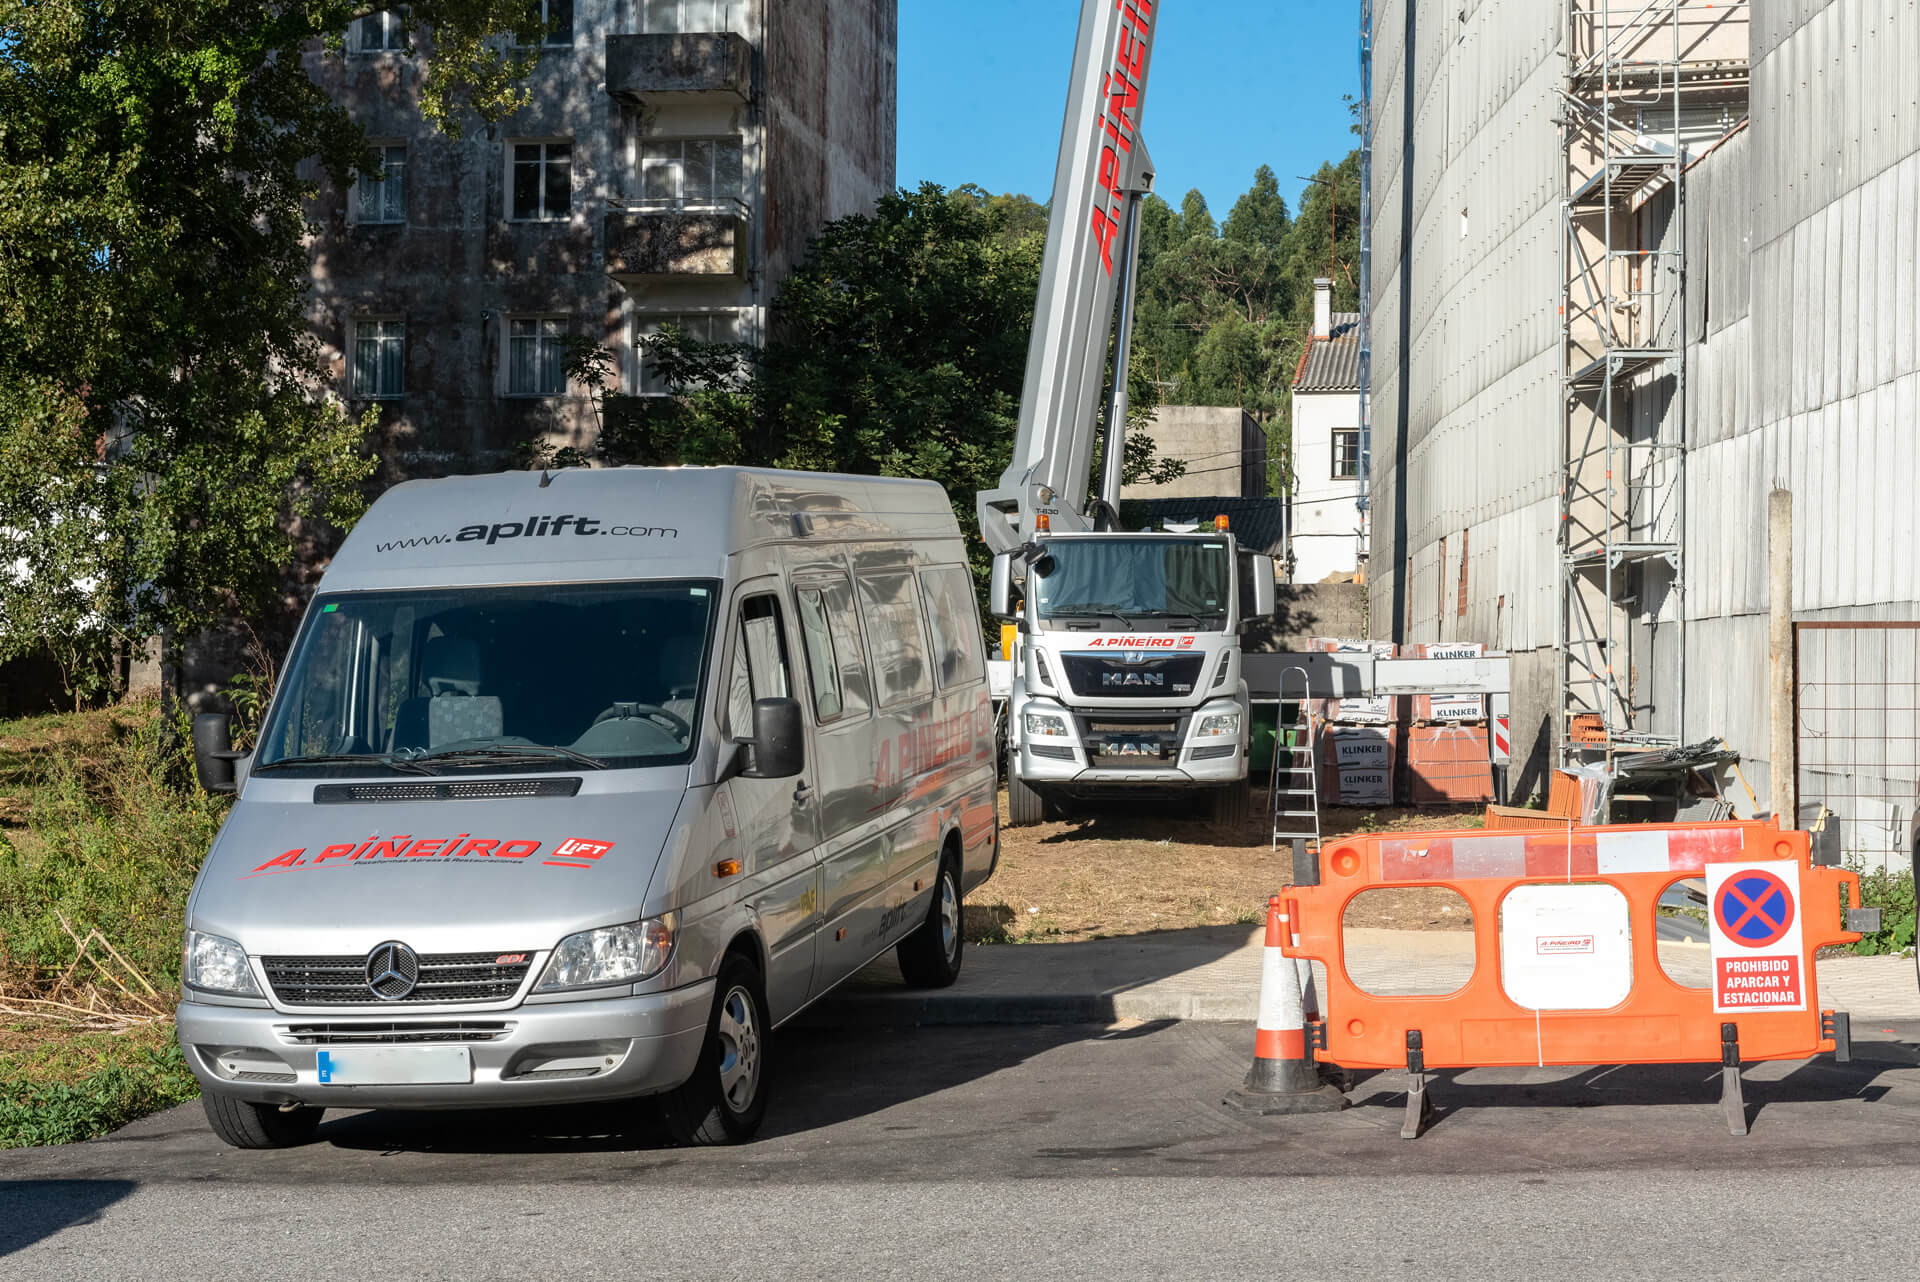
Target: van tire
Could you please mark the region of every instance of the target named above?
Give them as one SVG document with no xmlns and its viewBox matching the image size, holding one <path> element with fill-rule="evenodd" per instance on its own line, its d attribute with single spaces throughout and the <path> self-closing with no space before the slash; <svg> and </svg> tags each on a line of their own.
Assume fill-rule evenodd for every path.
<svg viewBox="0 0 1920 1282">
<path fill-rule="evenodd" d="M 1251 811 L 1251 789 L 1249 779 L 1242 780 L 1214 790 L 1211 799 L 1210 817 L 1214 826 L 1229 832 L 1237 832 L 1247 825 Z"/>
<path fill-rule="evenodd" d="M 760 968 L 747 956 L 735 951 L 724 959 L 717 977 L 714 1002 L 696 1069 L 684 1084 L 660 1096 L 657 1106 L 664 1130 L 674 1142 L 689 1147 L 741 1143 L 753 1137 L 764 1120 L 768 1104 L 768 1039 L 771 1029 Z M 730 1056 L 743 1053 L 750 1056 L 747 1091 L 723 1089 Z"/>
<path fill-rule="evenodd" d="M 324 1108 L 303 1107 L 284 1112 L 278 1105 L 257 1103 L 206 1090 L 202 1095 L 203 1110 L 215 1135 L 229 1146 L 244 1149 L 269 1149 L 293 1147 L 311 1142 L 324 1113 Z"/>
<path fill-rule="evenodd" d="M 957 860 L 950 854 L 942 861 L 926 917 L 921 925 L 897 945 L 896 952 L 902 975 L 910 987 L 931 989 L 951 986 L 959 976 L 964 953 L 963 912 Z"/>
<path fill-rule="evenodd" d="M 1009 746 L 1006 775 L 1009 805 L 1009 827 L 1033 826 L 1047 819 L 1047 806 L 1042 796 L 1022 781 L 1017 774 L 1018 748 Z"/>
</svg>

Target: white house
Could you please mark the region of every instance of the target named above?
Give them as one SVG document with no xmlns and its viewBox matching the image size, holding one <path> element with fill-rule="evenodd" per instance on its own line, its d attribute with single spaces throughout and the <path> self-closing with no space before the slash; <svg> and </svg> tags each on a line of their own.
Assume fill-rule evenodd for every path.
<svg viewBox="0 0 1920 1282">
<path fill-rule="evenodd" d="M 1367 539 L 1358 502 L 1362 493 L 1360 458 L 1359 313 L 1332 313 L 1330 279 L 1316 279 L 1313 327 L 1292 384 L 1292 422 L 1290 546 L 1293 582 L 1310 583 L 1356 574 L 1367 562 Z"/>
</svg>

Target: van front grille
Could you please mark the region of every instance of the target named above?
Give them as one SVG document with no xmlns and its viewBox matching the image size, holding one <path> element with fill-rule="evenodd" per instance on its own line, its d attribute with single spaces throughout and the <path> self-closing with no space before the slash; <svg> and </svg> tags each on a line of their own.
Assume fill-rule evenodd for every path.
<svg viewBox="0 0 1920 1282">
<path fill-rule="evenodd" d="M 502 1002 L 517 993 L 531 966 L 532 950 L 496 953 L 420 955 L 417 983 L 409 994 L 389 1002 L 378 996 L 368 982 L 366 955 L 263 957 L 262 963 L 275 995 L 285 1005 L 296 1006 Z"/>
<path fill-rule="evenodd" d="M 432 1044 L 488 1042 L 507 1036 L 515 1026 L 511 1021 L 443 1021 L 302 1023 L 283 1026 L 281 1033 L 284 1039 L 295 1044 L 325 1046 L 364 1044 Z"/>
</svg>

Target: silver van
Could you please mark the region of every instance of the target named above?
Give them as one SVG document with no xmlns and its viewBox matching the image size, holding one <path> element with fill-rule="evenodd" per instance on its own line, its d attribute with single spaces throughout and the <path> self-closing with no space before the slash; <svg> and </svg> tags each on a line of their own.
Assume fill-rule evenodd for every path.
<svg viewBox="0 0 1920 1282">
<path fill-rule="evenodd" d="M 656 1097 L 666 1130 L 685 1143 L 745 1140 L 767 1110 L 766 1037 L 889 948 L 910 984 L 951 985 L 962 963 L 961 899 L 991 874 L 998 854 L 994 725 L 972 574 L 950 500 L 932 482 L 719 468 L 522 472 L 401 484 L 379 499 L 347 539 L 312 600 L 250 757 L 227 748 L 223 718 L 203 716 L 194 730 L 203 779 L 240 793 L 188 902 L 178 1034 L 216 1134 L 237 1147 L 276 1147 L 309 1139 L 326 1108 L 465 1108 Z"/>
</svg>

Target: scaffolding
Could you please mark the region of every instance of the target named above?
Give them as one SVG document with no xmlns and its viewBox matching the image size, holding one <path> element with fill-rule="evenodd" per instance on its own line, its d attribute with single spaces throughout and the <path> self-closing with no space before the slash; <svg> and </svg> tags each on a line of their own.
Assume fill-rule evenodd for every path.
<svg viewBox="0 0 1920 1282">
<path fill-rule="evenodd" d="M 1563 764 L 1610 762 L 1615 754 L 1684 742 L 1684 570 L 1687 334 L 1684 177 L 1688 145 L 1702 133 L 1701 104 L 1745 77 L 1744 47 L 1737 58 L 1716 58 L 1715 26 L 1745 4 L 1689 4 L 1684 0 L 1566 0 L 1561 127 L 1569 188 L 1561 206 L 1563 467 L 1559 510 L 1560 602 L 1557 645 L 1562 681 L 1555 732 Z M 1669 628 L 1657 663 L 1653 638 Z"/>
</svg>

